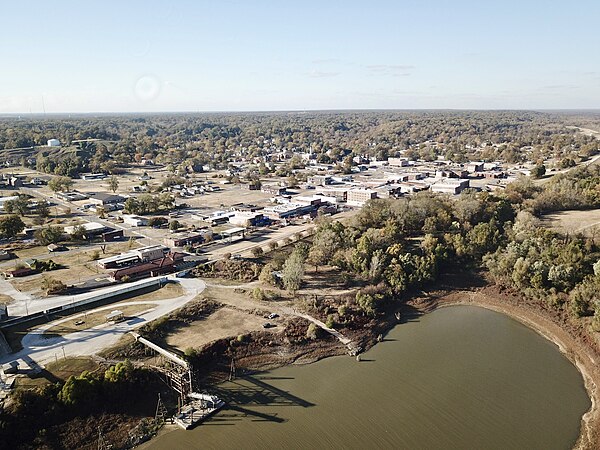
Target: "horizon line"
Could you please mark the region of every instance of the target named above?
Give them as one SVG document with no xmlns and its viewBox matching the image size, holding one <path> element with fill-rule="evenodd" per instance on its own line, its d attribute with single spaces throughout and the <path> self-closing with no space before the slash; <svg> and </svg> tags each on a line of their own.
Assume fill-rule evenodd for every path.
<svg viewBox="0 0 600 450">
<path fill-rule="evenodd" d="M 47 112 L 1 112 L 0 117 L 23 116 L 42 116 L 65 115 L 149 115 L 172 114 L 238 114 L 267 113 L 299 113 L 322 112 L 423 112 L 428 111 L 445 112 L 458 111 L 503 112 L 513 111 L 526 112 L 600 112 L 600 107 L 591 108 L 586 108 L 363 108 L 299 109 L 245 110 L 185 110 L 129 111 L 94 111 L 80 112 L 73 111 Z"/>
</svg>

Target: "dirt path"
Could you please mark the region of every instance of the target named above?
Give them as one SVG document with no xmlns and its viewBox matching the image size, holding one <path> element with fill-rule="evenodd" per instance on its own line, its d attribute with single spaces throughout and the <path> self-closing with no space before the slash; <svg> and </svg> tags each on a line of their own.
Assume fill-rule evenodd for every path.
<svg viewBox="0 0 600 450">
<path fill-rule="evenodd" d="M 327 325 L 319 320 L 307 314 L 299 312 L 290 307 L 280 306 L 277 310 L 284 314 L 298 317 L 303 318 L 313 323 L 321 328 L 338 339 L 343 345 L 347 346 L 353 342 L 338 331 L 334 329 L 327 327 Z"/>
<path fill-rule="evenodd" d="M 218 296 L 218 301 L 231 306 L 244 306 L 248 309 L 257 308 L 276 312 L 280 314 L 285 315 L 303 318 L 313 323 L 338 339 L 343 345 L 348 346 L 353 341 L 346 337 L 337 330 L 327 327 L 325 323 L 307 314 L 299 312 L 290 306 L 271 303 L 267 305 L 261 302 L 242 298 L 235 299 L 233 295 L 228 298 L 223 298 L 223 296 Z M 240 285 L 235 285 L 207 284 L 208 287 L 214 290 L 219 289 L 225 289 L 229 290 L 242 289 L 246 290 L 262 285 L 258 282 L 253 282 Z"/>
</svg>

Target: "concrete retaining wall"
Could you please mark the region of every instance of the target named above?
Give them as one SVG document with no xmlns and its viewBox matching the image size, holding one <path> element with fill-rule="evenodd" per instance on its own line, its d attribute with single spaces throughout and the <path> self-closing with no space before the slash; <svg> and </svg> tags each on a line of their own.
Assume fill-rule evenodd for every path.
<svg viewBox="0 0 600 450">
<path fill-rule="evenodd" d="M 52 317 L 56 315 L 64 316 L 81 309 L 86 306 L 91 306 L 108 299 L 121 296 L 128 293 L 137 291 L 160 285 L 167 283 L 167 276 L 163 277 L 150 279 L 142 283 L 130 284 L 132 285 L 124 284 L 121 289 L 100 294 L 75 302 L 56 307 L 40 312 L 24 316 L 17 317 L 4 321 L 0 323 L 0 330 L 14 326 L 24 324 L 38 320 L 45 319 L 47 322 Z"/>
</svg>

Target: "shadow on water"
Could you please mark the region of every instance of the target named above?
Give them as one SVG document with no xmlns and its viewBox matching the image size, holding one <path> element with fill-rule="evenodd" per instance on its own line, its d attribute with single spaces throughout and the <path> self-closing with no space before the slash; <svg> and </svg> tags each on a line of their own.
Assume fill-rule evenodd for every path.
<svg viewBox="0 0 600 450">
<path fill-rule="evenodd" d="M 227 408 L 227 410 L 235 411 L 245 415 L 255 417 L 254 421 L 266 421 L 271 422 L 282 423 L 287 420 L 276 416 L 278 414 L 268 414 L 262 413 L 244 408 L 238 406 L 232 405 Z"/>
<path fill-rule="evenodd" d="M 256 376 L 248 376 L 238 380 L 230 382 L 222 386 L 215 386 L 212 390 L 218 396 L 223 399 L 230 405 L 234 405 L 240 407 L 251 405 L 262 406 L 295 406 L 308 407 L 315 406 L 314 404 L 276 387 L 263 380 L 277 379 L 279 378 L 267 377 L 263 378 Z M 283 379 L 294 379 L 287 377 Z"/>
<path fill-rule="evenodd" d="M 296 378 L 292 377 L 283 377 L 264 375 L 266 376 L 261 376 L 261 380 L 292 380 Z"/>
<path fill-rule="evenodd" d="M 403 324 L 411 322 L 419 322 L 420 318 L 423 314 L 423 312 L 411 305 L 403 304 L 401 310 L 401 314 L 400 318 L 397 322 L 397 324 Z"/>
<path fill-rule="evenodd" d="M 281 423 L 286 422 L 285 418 L 280 417 L 276 414 L 269 414 L 250 409 L 250 407 L 263 406 L 312 407 L 314 404 L 270 384 L 265 380 L 293 380 L 293 377 L 285 377 L 259 376 L 255 375 L 246 377 L 211 388 L 212 393 L 223 399 L 227 405 L 221 412 L 207 421 L 205 425 L 216 426 L 231 425 L 245 417 L 251 417 L 252 421 Z"/>
</svg>

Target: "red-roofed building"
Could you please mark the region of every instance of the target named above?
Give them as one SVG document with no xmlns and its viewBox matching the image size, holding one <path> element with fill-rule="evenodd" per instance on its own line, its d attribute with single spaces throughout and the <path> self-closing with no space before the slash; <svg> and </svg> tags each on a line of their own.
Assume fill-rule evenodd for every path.
<svg viewBox="0 0 600 450">
<path fill-rule="evenodd" d="M 174 252 L 170 252 L 160 258 L 144 263 L 116 270 L 112 272 L 111 277 L 117 281 L 122 281 L 124 277 L 128 277 L 130 280 L 143 278 L 151 276 L 156 276 L 167 273 L 173 273 L 176 269 L 176 264 L 183 261 L 184 253 Z"/>
</svg>

